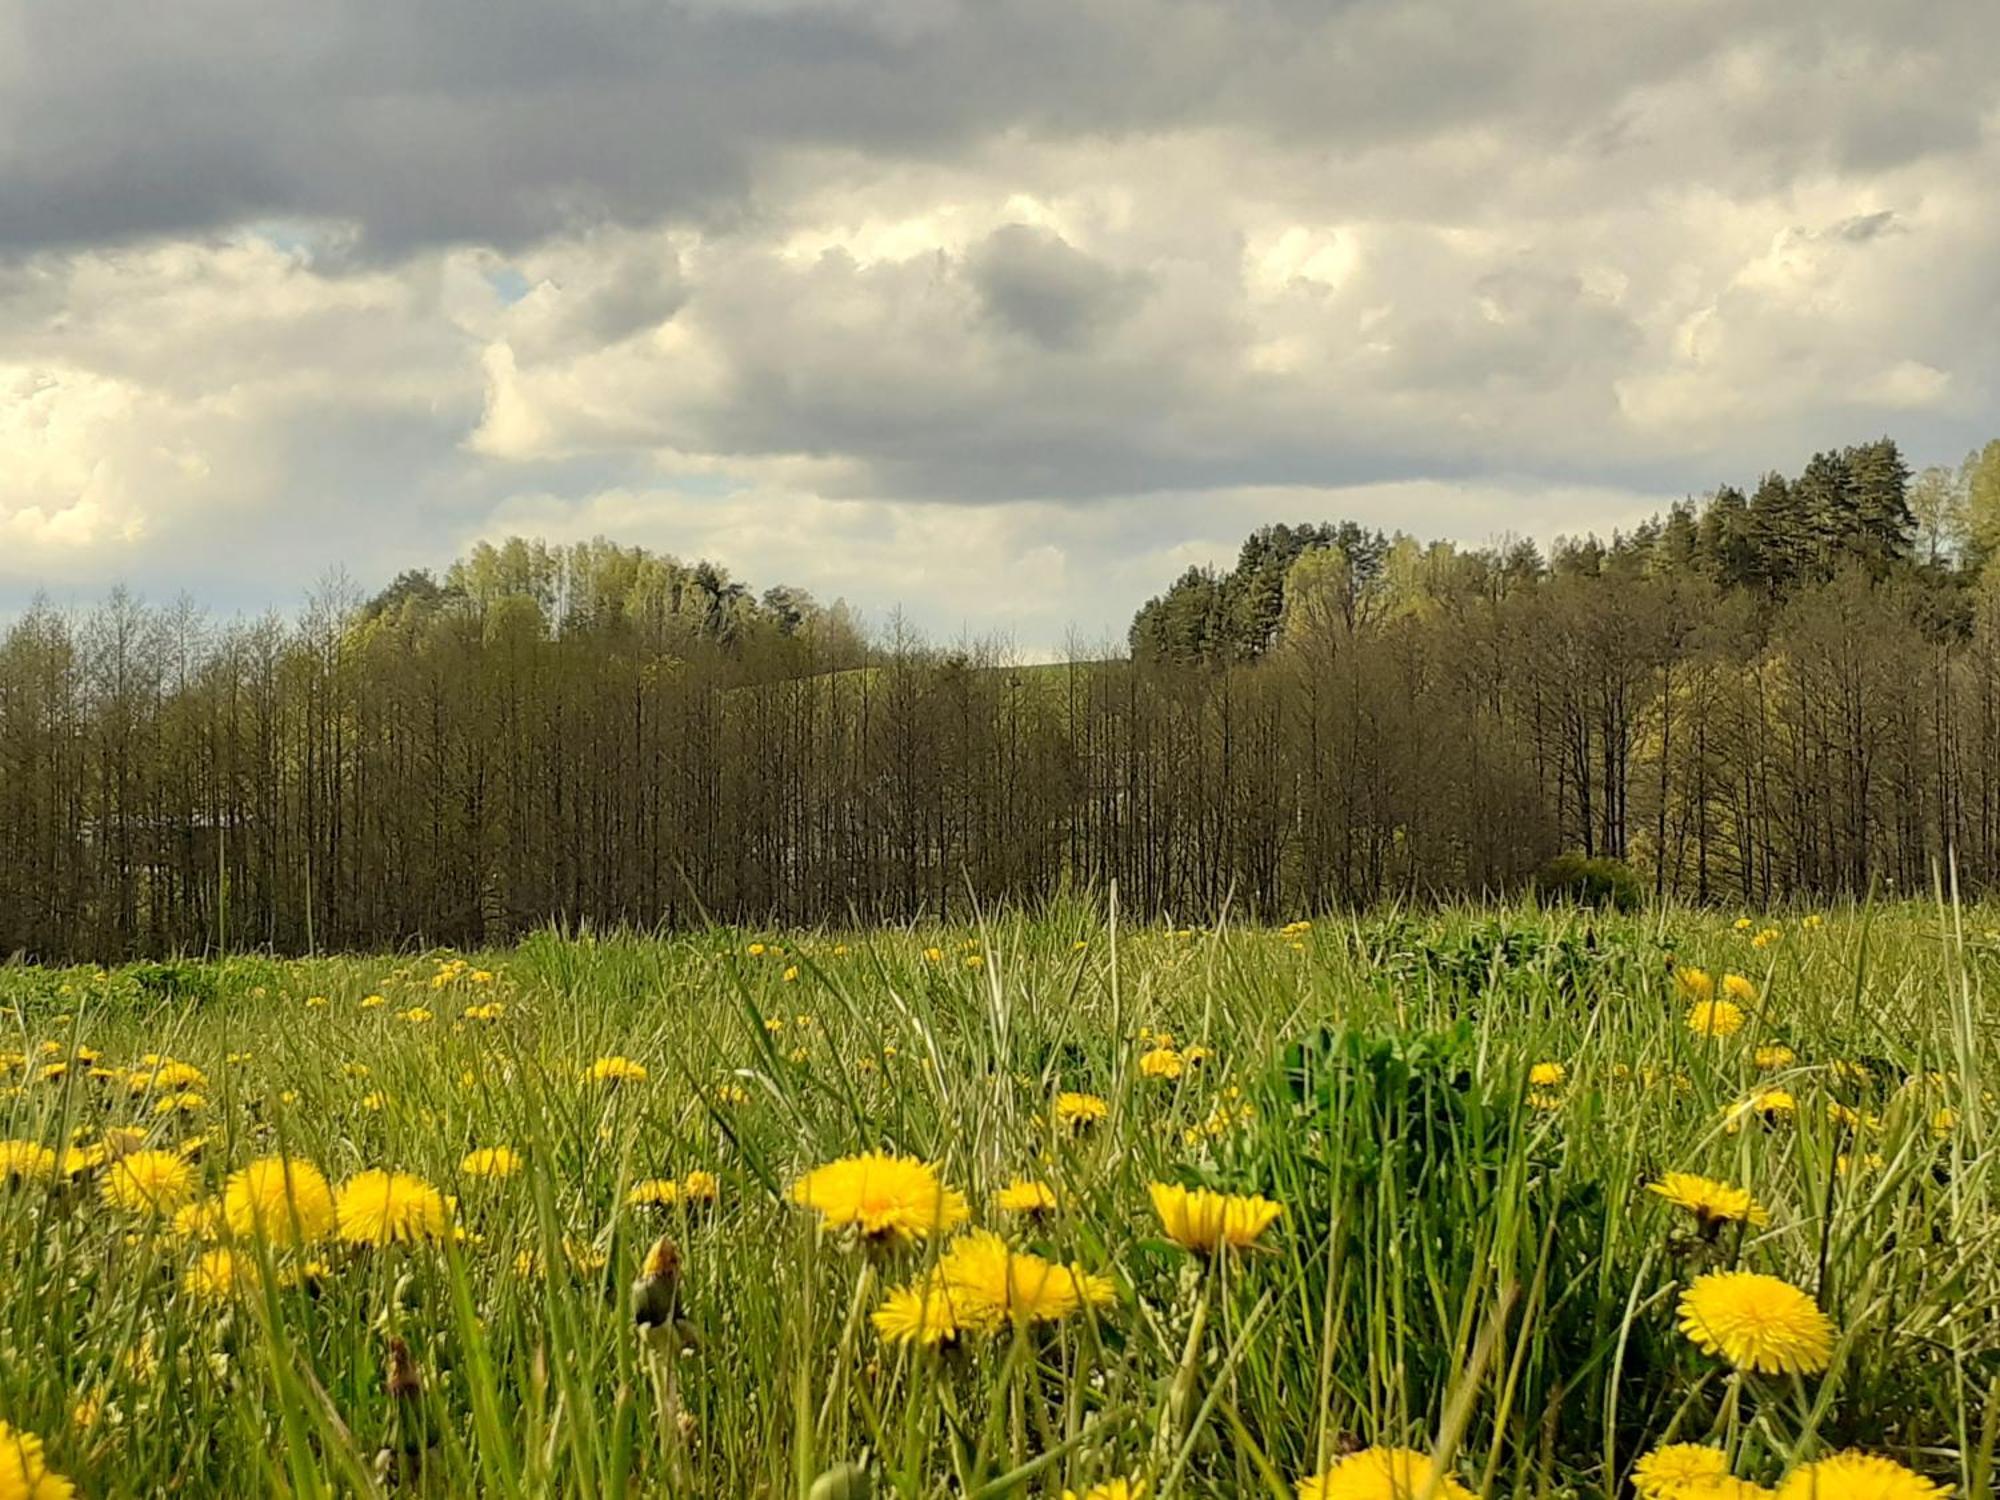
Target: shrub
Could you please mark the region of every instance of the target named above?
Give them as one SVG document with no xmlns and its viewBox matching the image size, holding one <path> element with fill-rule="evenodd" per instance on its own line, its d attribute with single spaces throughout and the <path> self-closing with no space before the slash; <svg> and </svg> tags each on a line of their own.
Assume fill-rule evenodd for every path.
<svg viewBox="0 0 2000 1500">
<path fill-rule="evenodd" d="M 1566 853 L 1550 860 L 1535 877 L 1535 889 L 1544 903 L 1564 903 L 1627 911 L 1638 907 L 1641 897 L 1641 885 L 1633 871 L 1621 861 L 1607 858 L 1590 858 Z"/>
</svg>

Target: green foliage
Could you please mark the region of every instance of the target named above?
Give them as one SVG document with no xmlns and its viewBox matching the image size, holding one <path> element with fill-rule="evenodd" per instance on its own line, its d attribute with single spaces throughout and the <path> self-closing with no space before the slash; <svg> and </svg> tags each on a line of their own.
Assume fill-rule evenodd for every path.
<svg viewBox="0 0 2000 1500">
<path fill-rule="evenodd" d="M 1561 902 L 1620 911 L 1634 911 L 1642 899 L 1643 892 L 1637 875 L 1623 862 L 1607 858 L 1591 858 L 1572 853 L 1557 856 L 1542 867 L 1535 877 L 1535 889 L 1544 902 Z"/>
</svg>

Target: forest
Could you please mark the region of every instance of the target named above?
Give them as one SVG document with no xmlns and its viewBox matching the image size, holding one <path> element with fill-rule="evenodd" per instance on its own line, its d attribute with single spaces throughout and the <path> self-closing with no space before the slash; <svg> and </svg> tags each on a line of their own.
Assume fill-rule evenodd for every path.
<svg viewBox="0 0 2000 1500">
<path fill-rule="evenodd" d="M 1515 892 L 1560 853 L 1624 861 L 1655 898 L 1741 906 L 1927 890 L 1940 869 L 1968 892 L 2000 887 L 2000 443 L 1917 474 L 1885 439 L 1814 455 L 1801 469 L 1684 503 L 1626 535 L 1475 548 L 1338 524 L 1268 527 L 1247 538 L 1234 569 L 1191 571 L 1140 610 L 1118 658 L 1025 666 L 994 645 L 928 643 L 897 624 L 876 633 L 795 589 L 755 592 L 717 567 L 612 544 L 483 543 L 440 576 L 410 572 L 371 598 L 330 586 L 294 617 L 217 622 L 189 603 L 152 607 L 120 591 L 82 613 L 37 603 L 10 623 L 0 653 L 0 953 L 103 960 L 186 951 L 334 951 L 420 943 L 494 944 L 546 923 L 675 928 L 708 919 L 793 924 L 897 921 L 1116 885 L 1125 913 L 1180 923 Z"/>
</svg>

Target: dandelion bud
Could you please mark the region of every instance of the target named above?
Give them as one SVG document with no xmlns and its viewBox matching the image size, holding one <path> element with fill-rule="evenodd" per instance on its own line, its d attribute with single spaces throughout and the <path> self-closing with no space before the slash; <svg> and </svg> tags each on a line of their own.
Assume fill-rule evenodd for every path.
<svg viewBox="0 0 2000 1500">
<path fill-rule="evenodd" d="M 681 1269 L 679 1250 L 670 1238 L 662 1235 L 649 1250 L 631 1290 L 632 1321 L 643 1331 L 670 1324 L 676 1316 Z"/>
<path fill-rule="evenodd" d="M 872 1481 L 867 1470 L 856 1464 L 843 1462 L 828 1469 L 817 1478 L 810 1489 L 808 1500 L 869 1500 L 873 1493 Z"/>
</svg>

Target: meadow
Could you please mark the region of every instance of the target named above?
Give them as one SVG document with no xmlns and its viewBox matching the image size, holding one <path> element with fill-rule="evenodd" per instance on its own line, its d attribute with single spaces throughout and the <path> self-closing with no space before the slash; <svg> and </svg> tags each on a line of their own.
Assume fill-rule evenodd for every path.
<svg viewBox="0 0 2000 1500">
<path fill-rule="evenodd" d="M 954 927 L 670 937 L 539 934 L 506 951 L 288 960 L 245 956 L 100 970 L 0 967 L 5 1100 L 0 1132 L 0 1499 L 178 1495 L 1294 1497 L 1310 1500 L 1603 1496 L 1890 1500 L 1991 1495 L 2000 1411 L 2000 1226 L 1990 1065 L 2000 1033 L 2000 913 L 1916 904 L 1775 913 L 1609 915 L 1490 907 L 1207 930 L 1128 929 L 1083 904 Z"/>
</svg>

